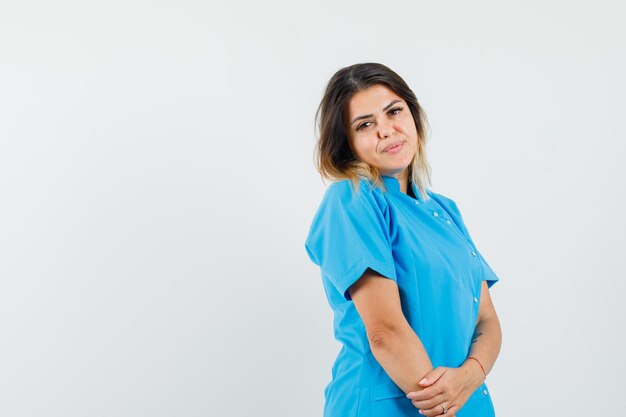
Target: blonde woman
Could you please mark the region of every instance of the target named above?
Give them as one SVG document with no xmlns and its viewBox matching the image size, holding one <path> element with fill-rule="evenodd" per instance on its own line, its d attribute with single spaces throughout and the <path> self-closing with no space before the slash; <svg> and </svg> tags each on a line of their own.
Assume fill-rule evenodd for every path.
<svg viewBox="0 0 626 417">
<path fill-rule="evenodd" d="M 334 335 L 343 345 L 332 368 L 332 379 L 325 388 L 324 417 L 357 417 L 432 416 L 487 417 L 496 415 L 485 379 L 495 363 L 501 344 L 500 324 L 488 289 L 499 279 L 475 246 L 454 201 L 429 189 L 430 169 L 425 156 L 426 119 L 415 95 L 401 77 L 382 64 L 366 63 L 353 65 L 340 70 L 330 79 L 318 111 L 319 137 L 317 148 L 318 169 L 323 177 L 334 181 L 328 188 L 314 217 L 305 244 L 310 259 L 319 266 L 328 301 L 334 313 Z"/>
</svg>

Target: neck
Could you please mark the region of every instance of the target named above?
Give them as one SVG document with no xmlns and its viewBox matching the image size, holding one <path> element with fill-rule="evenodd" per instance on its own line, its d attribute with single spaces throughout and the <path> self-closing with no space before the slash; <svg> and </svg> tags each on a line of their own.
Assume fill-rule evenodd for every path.
<svg viewBox="0 0 626 417">
<path fill-rule="evenodd" d="M 400 190 L 402 193 L 407 194 L 408 190 L 408 169 L 404 169 L 402 172 L 385 174 L 384 175 L 396 178 L 399 182 Z"/>
</svg>

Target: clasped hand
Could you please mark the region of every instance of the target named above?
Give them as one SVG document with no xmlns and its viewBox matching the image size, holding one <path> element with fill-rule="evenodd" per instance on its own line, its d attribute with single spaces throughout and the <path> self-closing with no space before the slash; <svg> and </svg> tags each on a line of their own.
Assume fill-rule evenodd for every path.
<svg viewBox="0 0 626 417">
<path fill-rule="evenodd" d="M 419 409 L 420 414 L 429 417 L 454 417 L 455 415 L 467 401 L 472 394 L 483 382 L 482 378 L 470 368 L 462 367 L 456 368 L 438 367 L 429 372 L 419 383 L 420 386 L 425 387 L 423 390 L 411 392 L 406 395 L 411 400 L 413 405 Z"/>
</svg>

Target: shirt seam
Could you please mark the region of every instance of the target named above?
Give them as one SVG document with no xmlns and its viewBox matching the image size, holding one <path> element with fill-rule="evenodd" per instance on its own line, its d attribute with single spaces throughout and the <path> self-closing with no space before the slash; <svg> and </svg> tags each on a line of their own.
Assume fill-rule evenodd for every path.
<svg viewBox="0 0 626 417">
<path fill-rule="evenodd" d="M 365 363 L 365 357 L 369 349 L 369 344 L 368 342 L 364 324 L 361 319 L 362 335 L 362 339 L 363 338 L 362 342 L 364 347 L 368 347 L 367 349 L 363 349 L 361 356 L 360 372 L 359 385 L 359 393 L 357 401 L 356 414 L 359 415 L 360 407 L 362 403 L 364 394 L 363 389 L 363 379 Z M 369 406 L 369 392 L 368 395 L 368 401 L 367 405 Z"/>
</svg>

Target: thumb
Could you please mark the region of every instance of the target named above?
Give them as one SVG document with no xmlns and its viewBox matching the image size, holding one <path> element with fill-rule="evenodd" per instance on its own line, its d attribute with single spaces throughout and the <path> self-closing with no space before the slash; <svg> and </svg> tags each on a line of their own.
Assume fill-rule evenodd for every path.
<svg viewBox="0 0 626 417">
<path fill-rule="evenodd" d="M 432 385 L 434 383 L 446 372 L 447 368 L 443 367 L 437 367 L 429 372 L 423 379 L 419 381 L 419 385 L 424 387 Z"/>
</svg>

